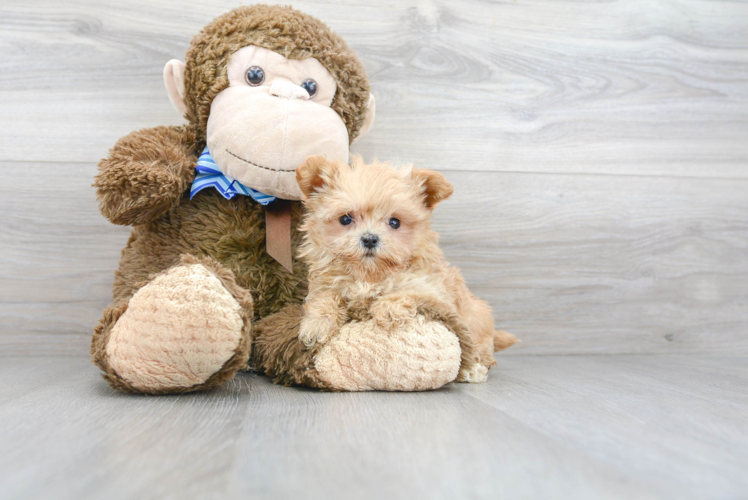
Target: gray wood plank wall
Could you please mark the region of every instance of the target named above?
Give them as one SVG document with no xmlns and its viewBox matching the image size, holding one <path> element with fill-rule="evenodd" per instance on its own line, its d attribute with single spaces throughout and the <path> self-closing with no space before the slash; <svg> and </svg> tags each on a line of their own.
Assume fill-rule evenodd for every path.
<svg viewBox="0 0 748 500">
<path fill-rule="evenodd" d="M 389 159 L 441 170 L 456 185 L 455 197 L 437 208 L 436 223 L 449 259 L 463 269 L 473 291 L 491 301 L 499 324 L 524 339 L 509 355 L 563 353 L 748 353 L 748 2 L 704 0 L 532 1 L 296 1 L 293 6 L 325 20 L 358 51 L 371 78 L 379 112 L 373 131 L 353 148 L 367 159 Z M 237 5 L 236 1 L 188 2 L 174 1 L 37 0 L 0 3 L 0 348 L 4 352 L 85 353 L 90 331 L 110 298 L 111 279 L 129 230 L 111 225 L 98 214 L 91 183 L 97 162 L 119 137 L 135 129 L 182 122 L 162 90 L 161 71 L 167 59 L 182 58 L 192 36 L 213 17 Z"/>
</svg>

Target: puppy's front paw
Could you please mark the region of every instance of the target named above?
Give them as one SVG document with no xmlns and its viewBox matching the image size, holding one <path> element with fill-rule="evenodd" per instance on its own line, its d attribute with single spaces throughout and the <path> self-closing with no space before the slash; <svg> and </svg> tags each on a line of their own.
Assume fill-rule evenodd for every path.
<svg viewBox="0 0 748 500">
<path fill-rule="evenodd" d="M 305 316 L 302 320 L 300 325 L 299 340 L 307 347 L 312 347 L 316 342 L 324 343 L 335 333 L 337 326 L 335 322 L 327 318 L 315 316 Z"/>
<path fill-rule="evenodd" d="M 482 383 L 487 381 L 488 368 L 482 364 L 476 363 L 462 368 L 461 368 L 455 382 L 473 383 Z"/>
<path fill-rule="evenodd" d="M 401 325 L 407 321 L 412 320 L 417 314 L 417 304 L 415 300 L 411 298 L 405 297 L 390 298 L 384 297 L 373 302 L 370 308 L 370 314 L 377 325 L 383 328 L 391 328 L 397 325 Z"/>
</svg>

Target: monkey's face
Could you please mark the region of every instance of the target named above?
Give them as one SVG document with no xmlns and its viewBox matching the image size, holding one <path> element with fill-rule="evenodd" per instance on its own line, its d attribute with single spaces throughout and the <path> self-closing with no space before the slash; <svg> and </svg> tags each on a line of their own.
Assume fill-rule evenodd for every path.
<svg viewBox="0 0 748 500">
<path fill-rule="evenodd" d="M 295 170 L 309 155 L 322 155 L 332 160 L 348 161 L 349 139 L 346 127 L 340 117 L 330 106 L 336 91 L 336 81 L 317 59 L 290 60 L 275 52 L 255 46 L 247 46 L 234 53 L 227 68 L 229 87 L 220 92 L 213 100 L 207 126 L 207 144 L 216 163 L 225 174 L 256 190 L 286 199 L 300 199 L 301 195 L 295 177 Z"/>
<path fill-rule="evenodd" d="M 350 144 L 364 136 L 371 127 L 375 116 L 375 103 L 363 65 L 353 50 L 321 21 L 288 7 L 258 4 L 236 8 L 215 19 L 194 37 L 187 53 L 187 64 L 175 59 L 166 64 L 163 75 L 169 98 L 181 115 L 192 123 L 197 141 L 205 140 L 217 165 L 224 173 L 251 188 L 286 199 L 301 199 L 301 193 L 295 180 L 295 170 L 309 155 L 319 155 L 331 160 L 347 162 Z"/>
</svg>

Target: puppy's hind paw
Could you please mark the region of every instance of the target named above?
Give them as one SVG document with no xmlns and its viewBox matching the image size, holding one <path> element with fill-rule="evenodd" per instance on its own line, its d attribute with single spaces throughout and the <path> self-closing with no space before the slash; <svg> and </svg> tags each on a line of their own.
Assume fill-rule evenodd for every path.
<svg viewBox="0 0 748 500">
<path fill-rule="evenodd" d="M 488 368 L 481 364 L 477 363 L 470 366 L 461 368 L 455 382 L 470 383 L 483 383 L 487 381 L 488 372 Z"/>
<path fill-rule="evenodd" d="M 333 321 L 327 318 L 311 316 L 305 316 L 301 322 L 299 332 L 299 339 L 307 348 L 311 347 L 316 343 L 324 343 L 335 333 L 336 325 Z"/>
</svg>

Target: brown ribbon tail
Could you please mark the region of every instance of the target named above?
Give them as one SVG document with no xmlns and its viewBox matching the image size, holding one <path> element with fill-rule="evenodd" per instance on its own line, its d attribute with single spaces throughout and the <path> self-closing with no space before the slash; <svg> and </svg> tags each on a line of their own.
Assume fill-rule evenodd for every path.
<svg viewBox="0 0 748 500">
<path fill-rule="evenodd" d="M 266 227 L 266 252 L 290 272 L 293 272 L 292 265 L 291 226 L 291 204 L 288 200 L 276 199 L 266 207 L 265 215 Z"/>
</svg>

